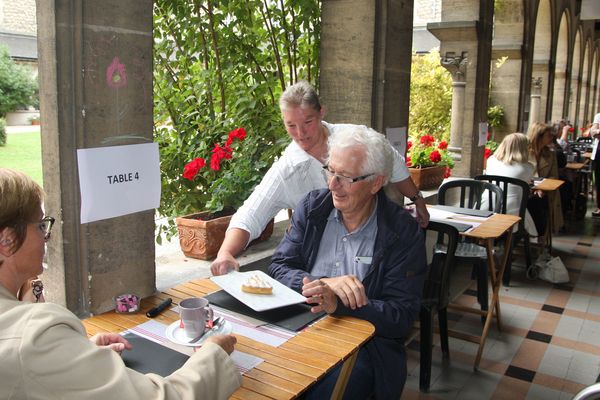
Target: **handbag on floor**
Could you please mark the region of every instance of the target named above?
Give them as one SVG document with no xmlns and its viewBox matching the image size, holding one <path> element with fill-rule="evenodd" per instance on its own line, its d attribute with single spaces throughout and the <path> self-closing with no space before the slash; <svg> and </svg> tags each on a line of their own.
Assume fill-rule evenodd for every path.
<svg viewBox="0 0 600 400">
<path fill-rule="evenodd" d="M 568 272 L 560 257 L 552 257 L 539 272 L 538 277 L 542 279 L 551 283 L 566 283 L 570 280 Z"/>
</svg>

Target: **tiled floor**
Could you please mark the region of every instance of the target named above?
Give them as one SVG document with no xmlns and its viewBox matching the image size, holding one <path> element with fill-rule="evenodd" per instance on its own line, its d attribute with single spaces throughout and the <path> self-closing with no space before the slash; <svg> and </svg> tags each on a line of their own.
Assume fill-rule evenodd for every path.
<svg viewBox="0 0 600 400">
<path fill-rule="evenodd" d="M 545 399 L 570 399 L 581 389 L 600 380 L 600 238 L 596 236 L 600 229 L 600 219 L 592 219 L 589 210 L 594 209 L 590 202 L 585 221 L 567 220 L 567 232 L 554 237 L 553 255 L 560 256 L 569 271 L 571 283 L 556 286 L 540 280 L 531 281 L 525 278 L 523 268 L 513 269 L 511 287 L 501 289 L 501 306 L 503 331 L 499 332 L 493 323 L 478 371 L 472 369 L 478 345 L 450 337 L 450 360 L 443 360 L 438 343 L 434 341 L 431 389 L 428 393 L 419 393 L 419 362 L 418 343 L 411 343 L 408 352 L 408 366 L 409 374 L 402 399 Z M 481 324 L 478 316 L 449 311 L 450 329 L 471 332 L 481 332 Z M 472 290 L 459 297 L 458 302 L 477 305 Z M 522 257 L 518 257 L 516 263 L 522 263 Z"/>
</svg>

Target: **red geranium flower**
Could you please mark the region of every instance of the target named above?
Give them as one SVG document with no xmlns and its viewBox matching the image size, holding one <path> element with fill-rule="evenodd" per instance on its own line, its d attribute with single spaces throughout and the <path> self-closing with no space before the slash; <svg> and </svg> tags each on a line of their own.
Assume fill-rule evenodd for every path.
<svg viewBox="0 0 600 400">
<path fill-rule="evenodd" d="M 409 140 L 407 143 L 407 151 L 409 151 L 412 147 L 413 144 L 412 141 Z"/>
<path fill-rule="evenodd" d="M 412 165 L 411 158 L 412 157 L 408 156 L 406 158 L 406 165 L 409 167 L 413 166 Z"/>
<path fill-rule="evenodd" d="M 433 150 L 435 151 L 432 151 L 429 157 L 432 162 L 437 163 L 441 161 L 441 155 L 437 150 Z"/>
<path fill-rule="evenodd" d="M 433 136 L 429 135 L 425 135 L 420 138 L 421 144 L 422 144 L 428 147 L 429 146 L 430 146 L 434 143 L 435 139 Z"/>
<path fill-rule="evenodd" d="M 484 153 L 484 159 L 486 159 L 486 160 L 492 155 L 492 151 L 488 148 L 485 148 Z"/>
<path fill-rule="evenodd" d="M 200 169 L 204 167 L 206 163 L 204 158 L 195 158 L 195 159 L 185 165 L 184 170 L 183 177 L 191 181 L 192 181 Z"/>
<path fill-rule="evenodd" d="M 445 141 L 441 141 L 438 146 L 439 149 L 444 150 L 448 148 L 448 143 Z"/>
<path fill-rule="evenodd" d="M 226 146 L 230 146 L 233 142 L 234 139 L 238 139 L 239 141 L 243 141 L 245 138 L 247 134 L 246 130 L 242 127 L 241 127 L 229 132 L 227 141 L 226 142 Z"/>
<path fill-rule="evenodd" d="M 569 134 L 570 133 L 574 132 L 574 128 L 572 127 L 571 126 L 568 130 Z"/>
<path fill-rule="evenodd" d="M 444 174 L 444 178 L 447 178 L 451 176 L 451 169 L 448 167 L 446 167 Z"/>
</svg>

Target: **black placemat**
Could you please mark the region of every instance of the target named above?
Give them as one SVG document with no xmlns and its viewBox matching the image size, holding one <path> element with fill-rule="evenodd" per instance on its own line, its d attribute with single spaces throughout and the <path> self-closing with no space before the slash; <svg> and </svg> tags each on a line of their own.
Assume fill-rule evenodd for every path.
<svg viewBox="0 0 600 400">
<path fill-rule="evenodd" d="M 294 331 L 298 331 L 325 314 L 324 312 L 315 314 L 310 311 L 310 306 L 306 304 L 298 304 L 260 312 L 255 311 L 238 300 L 223 290 L 205 296 L 212 304 L 256 319 Z"/>
<path fill-rule="evenodd" d="M 452 226 L 456 228 L 458 232 L 465 232 L 474 226 L 469 224 L 463 223 L 453 222 L 452 220 L 446 219 L 437 219 L 433 218 L 430 220 L 446 224 Z"/>
<path fill-rule="evenodd" d="M 126 366 L 139 372 L 144 374 L 149 373 L 154 373 L 164 377 L 169 375 L 181 367 L 188 360 L 189 356 L 132 333 L 128 331 L 124 336 L 133 346 L 133 350 L 126 350 L 122 352 L 122 358 Z"/>
</svg>

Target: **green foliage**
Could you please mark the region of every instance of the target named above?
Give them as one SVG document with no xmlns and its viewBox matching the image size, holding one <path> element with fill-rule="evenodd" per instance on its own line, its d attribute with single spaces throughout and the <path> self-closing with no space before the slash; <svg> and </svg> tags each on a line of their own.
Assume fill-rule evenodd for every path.
<svg viewBox="0 0 600 400">
<path fill-rule="evenodd" d="M 252 0 L 242 1 L 220 0 L 156 0 L 154 4 L 154 95 L 155 139 L 159 144 L 161 160 L 162 195 L 159 213 L 168 218 L 166 225 L 159 227 L 159 234 L 164 231 L 168 238 L 172 233 L 172 217 L 202 210 L 218 211 L 226 206 L 239 207 L 289 141 L 279 116 L 278 97 L 287 86 L 301 79 L 318 82 L 318 52 L 320 32 L 320 6 L 318 0 Z M 223 161 L 221 170 L 202 173 L 193 181 L 182 178 L 184 165 L 198 157 L 209 157 L 215 144 L 224 144 L 229 131 L 238 127 L 246 128 L 248 135 L 244 142 L 235 144 L 232 159 Z"/>
<path fill-rule="evenodd" d="M 504 116 L 504 110 L 502 106 L 498 105 L 493 105 L 495 106 L 490 106 L 487 111 L 488 126 L 495 128 L 501 126 L 503 122 Z"/>
<path fill-rule="evenodd" d="M 37 92 L 37 81 L 33 79 L 29 71 L 25 68 L 16 64 L 10 57 L 8 50 L 5 46 L 0 46 L 0 116 L 5 116 L 7 112 L 10 112 L 18 108 L 34 104 L 37 100 L 34 99 Z"/>
<path fill-rule="evenodd" d="M 440 65 L 439 50 L 432 50 L 429 54 L 421 55 L 414 54 L 412 58 L 410 92 L 409 133 L 411 137 L 418 137 L 425 134 L 430 134 L 436 136 L 438 140 L 449 140 L 452 99 L 452 79 L 448 71 Z"/>
<path fill-rule="evenodd" d="M 6 144 L 7 139 L 6 128 L 6 123 L 4 118 L 0 118 L 0 146 L 5 146 Z"/>
</svg>

